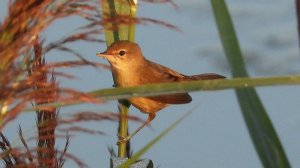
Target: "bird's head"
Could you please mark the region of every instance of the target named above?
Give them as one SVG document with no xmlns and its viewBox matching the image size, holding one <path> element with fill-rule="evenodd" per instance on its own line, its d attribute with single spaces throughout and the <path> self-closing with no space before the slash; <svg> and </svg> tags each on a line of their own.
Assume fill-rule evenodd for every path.
<svg viewBox="0 0 300 168">
<path fill-rule="evenodd" d="M 126 40 L 123 40 L 115 42 L 108 47 L 107 50 L 101 53 L 97 53 L 96 55 L 103 58 L 107 59 L 108 61 L 111 65 L 112 66 L 119 69 L 124 67 L 129 68 L 129 67 L 139 63 L 139 61 L 143 59 L 144 58 L 141 52 L 141 50 L 138 44 Z"/>
</svg>

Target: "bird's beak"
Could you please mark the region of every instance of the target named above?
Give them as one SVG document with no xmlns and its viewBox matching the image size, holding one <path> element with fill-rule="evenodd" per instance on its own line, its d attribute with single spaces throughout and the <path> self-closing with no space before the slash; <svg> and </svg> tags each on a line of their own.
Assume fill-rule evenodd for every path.
<svg viewBox="0 0 300 168">
<path fill-rule="evenodd" d="M 105 53 L 107 52 L 103 52 L 101 53 L 96 53 L 96 56 L 103 57 L 101 58 L 106 58 L 112 55 Z"/>
</svg>

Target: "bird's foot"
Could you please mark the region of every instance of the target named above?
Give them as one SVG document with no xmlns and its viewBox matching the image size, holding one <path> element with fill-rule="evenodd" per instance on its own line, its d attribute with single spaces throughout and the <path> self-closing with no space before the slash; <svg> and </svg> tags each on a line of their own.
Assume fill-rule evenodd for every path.
<svg viewBox="0 0 300 168">
<path fill-rule="evenodd" d="M 131 136 L 130 135 L 125 137 L 124 137 L 120 135 L 118 135 L 118 139 L 120 140 L 117 141 L 117 145 L 121 145 L 120 144 L 126 143 L 130 140 Z"/>
</svg>

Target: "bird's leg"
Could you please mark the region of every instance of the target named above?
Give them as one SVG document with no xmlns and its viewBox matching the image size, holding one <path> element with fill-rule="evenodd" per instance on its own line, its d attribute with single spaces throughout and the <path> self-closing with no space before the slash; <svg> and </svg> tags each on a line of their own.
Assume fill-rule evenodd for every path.
<svg viewBox="0 0 300 168">
<path fill-rule="evenodd" d="M 148 117 L 146 121 L 139 127 L 130 135 L 129 135 L 126 137 L 117 136 L 119 137 L 119 139 L 117 143 L 117 145 L 118 145 L 122 143 L 126 143 L 128 141 L 136 134 L 144 127 L 150 123 L 155 117 L 156 114 L 154 113 L 148 113 Z"/>
</svg>

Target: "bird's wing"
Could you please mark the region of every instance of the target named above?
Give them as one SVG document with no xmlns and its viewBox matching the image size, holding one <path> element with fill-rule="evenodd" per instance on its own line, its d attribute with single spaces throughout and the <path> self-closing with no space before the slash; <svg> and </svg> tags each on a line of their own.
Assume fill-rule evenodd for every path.
<svg viewBox="0 0 300 168">
<path fill-rule="evenodd" d="M 149 62 L 150 66 L 147 67 L 152 69 L 147 69 L 153 74 L 149 75 L 148 81 L 149 80 L 150 80 L 149 83 L 158 83 L 177 82 L 182 81 L 182 79 L 186 76 L 159 64 L 154 63 L 150 61 Z M 187 93 L 175 93 L 177 94 L 160 95 L 162 96 L 148 97 L 148 98 L 162 103 L 171 104 L 185 104 L 191 102 L 192 100 L 191 96 Z"/>
<path fill-rule="evenodd" d="M 157 101 L 162 103 L 171 104 L 183 104 L 190 103 L 192 101 L 192 97 L 187 93 L 178 93 L 174 94 L 164 95 L 152 97 L 146 97 L 152 100 Z"/>
<path fill-rule="evenodd" d="M 162 65 L 149 61 L 148 60 L 149 65 L 145 70 L 152 73 L 152 74 L 148 75 L 152 77 L 153 81 L 149 82 L 152 83 L 161 83 L 174 82 L 178 82 L 186 76 L 173 70 Z"/>
<path fill-rule="evenodd" d="M 204 74 L 194 75 L 190 76 L 186 76 L 182 79 L 185 81 L 194 80 L 209 80 L 218 79 L 222 79 L 227 78 L 223 76 L 218 74 L 212 73 L 206 73 Z"/>
<path fill-rule="evenodd" d="M 148 60 L 147 63 L 148 63 L 147 68 L 143 68 L 144 72 L 140 72 L 143 74 L 148 77 L 142 78 L 140 79 L 140 83 L 143 84 L 156 83 L 160 83 L 177 82 L 195 80 L 202 80 L 217 79 L 224 78 L 226 77 L 217 74 L 211 73 L 197 75 L 187 76 L 177 72 L 171 69 L 156 63 L 152 62 Z M 152 97 L 148 97 L 148 98 L 162 103 L 171 104 L 183 104 L 191 102 L 192 100 L 191 96 L 187 93 L 177 93 L 175 94 L 171 94 L 159 96 Z"/>
</svg>

